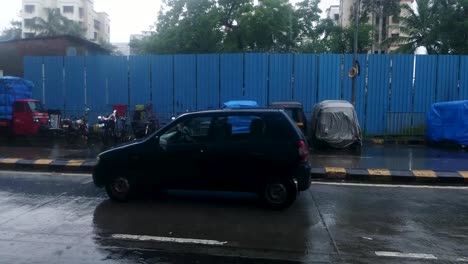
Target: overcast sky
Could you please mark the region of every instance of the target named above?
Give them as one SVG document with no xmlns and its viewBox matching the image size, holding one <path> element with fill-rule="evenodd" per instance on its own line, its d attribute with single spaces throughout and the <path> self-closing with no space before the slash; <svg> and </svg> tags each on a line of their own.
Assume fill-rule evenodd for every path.
<svg viewBox="0 0 468 264">
<path fill-rule="evenodd" d="M 148 30 L 150 26 L 154 24 L 161 2 L 160 0 L 154 0 L 150 1 L 146 0 L 133 0 L 129 1 L 115 0 L 95 0 L 95 11 L 103 11 L 109 14 L 111 22 L 111 42 L 128 42 L 130 34 L 137 34 L 144 30 Z M 2 0 L 0 11 L 0 29 L 3 29 L 8 26 L 11 20 L 18 20 L 22 1 L 20 0 Z M 320 7 L 323 12 L 329 6 L 333 4 L 338 4 L 340 0 L 321 0 Z M 292 2 L 297 2 L 297 0 L 293 0 Z"/>
</svg>

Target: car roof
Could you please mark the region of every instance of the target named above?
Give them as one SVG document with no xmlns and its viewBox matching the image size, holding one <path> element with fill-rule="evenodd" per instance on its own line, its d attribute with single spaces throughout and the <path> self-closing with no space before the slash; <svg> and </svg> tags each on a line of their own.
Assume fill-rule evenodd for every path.
<svg viewBox="0 0 468 264">
<path fill-rule="evenodd" d="M 273 113 L 277 113 L 282 111 L 281 109 L 261 108 L 232 108 L 223 108 L 225 109 L 207 110 L 203 110 L 201 111 L 189 112 L 182 115 L 188 115 L 209 114 L 218 114 L 229 113 L 234 114 L 238 113 L 242 114 L 251 113 L 259 113 L 264 114 Z"/>
</svg>

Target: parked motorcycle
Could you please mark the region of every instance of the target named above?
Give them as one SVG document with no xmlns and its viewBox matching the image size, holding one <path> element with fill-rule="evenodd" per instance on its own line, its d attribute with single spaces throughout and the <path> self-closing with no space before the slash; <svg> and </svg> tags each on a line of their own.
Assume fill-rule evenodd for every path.
<svg viewBox="0 0 468 264">
<path fill-rule="evenodd" d="M 144 106 L 140 105 L 135 106 L 135 110 L 133 113 L 133 118 L 131 123 L 133 132 L 135 138 L 143 138 L 151 134 L 156 131 L 159 127 L 159 119 L 154 116 L 152 112 L 152 104 L 150 103 Z"/>
<path fill-rule="evenodd" d="M 119 143 L 124 143 L 133 139 L 128 131 L 128 126 L 126 123 L 126 117 L 117 117 L 117 110 L 113 110 L 112 114 L 107 117 L 103 116 L 98 116 L 98 125 L 100 129 L 100 136 L 104 146 L 108 146 Z"/>
<path fill-rule="evenodd" d="M 89 132 L 88 129 L 88 118 L 89 108 L 86 108 L 84 112 L 83 116 L 77 119 L 69 118 L 61 120 L 61 128 L 64 133 L 65 138 L 66 142 L 70 145 L 79 143 L 80 141 L 86 144 L 88 141 Z"/>
<path fill-rule="evenodd" d="M 111 143 L 115 143 L 116 133 L 115 134 L 116 120 L 117 122 L 116 110 L 114 110 L 113 113 L 106 117 L 104 116 L 98 116 L 98 124 L 100 131 L 99 130 L 100 136 L 102 141 L 105 146 L 109 146 Z"/>
</svg>

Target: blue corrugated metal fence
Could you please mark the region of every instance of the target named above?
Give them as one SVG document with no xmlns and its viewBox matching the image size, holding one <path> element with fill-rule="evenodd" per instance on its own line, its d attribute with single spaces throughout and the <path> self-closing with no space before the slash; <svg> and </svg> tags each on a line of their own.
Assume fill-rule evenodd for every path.
<svg viewBox="0 0 468 264">
<path fill-rule="evenodd" d="M 322 100 L 336 99 L 351 100 L 351 80 L 347 74 L 353 63 L 353 56 L 349 54 L 281 54 L 249 53 L 244 54 L 211 54 L 132 56 L 128 57 L 110 56 L 64 57 L 26 57 L 24 61 L 25 78 L 35 82 L 34 97 L 43 101 L 48 109 L 61 109 L 67 114 L 80 114 L 86 106 L 92 109 L 92 119 L 99 113 L 105 114 L 111 111 L 113 104 L 128 104 L 131 112 L 137 104 L 152 103 L 154 112 L 164 121 L 173 115 L 188 111 L 219 108 L 225 100 L 255 100 L 264 107 L 275 101 L 301 101 L 309 117 L 314 104 Z M 425 113 L 433 102 L 468 99 L 468 56 L 400 55 L 364 55 L 358 55 L 360 70 L 356 84 L 356 109 L 361 126 L 367 135 L 398 135 L 405 134 L 420 135 L 424 134 Z"/>
</svg>

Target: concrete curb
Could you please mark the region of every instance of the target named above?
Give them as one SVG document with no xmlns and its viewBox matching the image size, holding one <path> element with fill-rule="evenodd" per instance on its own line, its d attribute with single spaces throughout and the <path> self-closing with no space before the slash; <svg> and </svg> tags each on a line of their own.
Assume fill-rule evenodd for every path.
<svg viewBox="0 0 468 264">
<path fill-rule="evenodd" d="M 364 139 L 363 142 L 369 144 L 375 144 L 382 145 L 386 144 L 401 145 L 425 145 L 426 143 L 427 142 L 423 139 L 380 139 L 376 138 L 372 139 L 373 138 L 369 139 Z"/>
<path fill-rule="evenodd" d="M 8 158 L 0 158 L 0 170 L 15 170 L 34 171 L 57 172 L 82 173 L 91 173 L 96 163 L 96 159 L 88 160 L 75 159 L 69 160 L 64 160 L 42 159 L 30 159 Z"/>
<path fill-rule="evenodd" d="M 400 170 L 378 169 L 362 169 L 350 168 L 328 167 L 324 167 L 320 168 L 312 168 L 311 171 L 312 179 L 334 180 L 359 181 L 365 182 L 388 183 L 439 183 L 462 184 L 468 184 L 468 171 L 442 172 L 438 172 L 430 170 Z"/>
<path fill-rule="evenodd" d="M 311 169 L 311 175 L 313 180 L 348 181 L 373 182 L 380 183 L 439 183 L 462 184 L 468 184 L 468 171 L 442 172 L 438 172 L 430 170 L 405 170 L 373 169 L 345 168 L 337 167 L 316 167 Z M 76 159 L 70 160 L 34 159 L 4 158 L 0 158 L 0 170 L 13 170 L 34 171 L 55 172 L 78 173 L 92 173 L 93 169 L 96 164 L 96 159 L 80 160 Z"/>
</svg>

